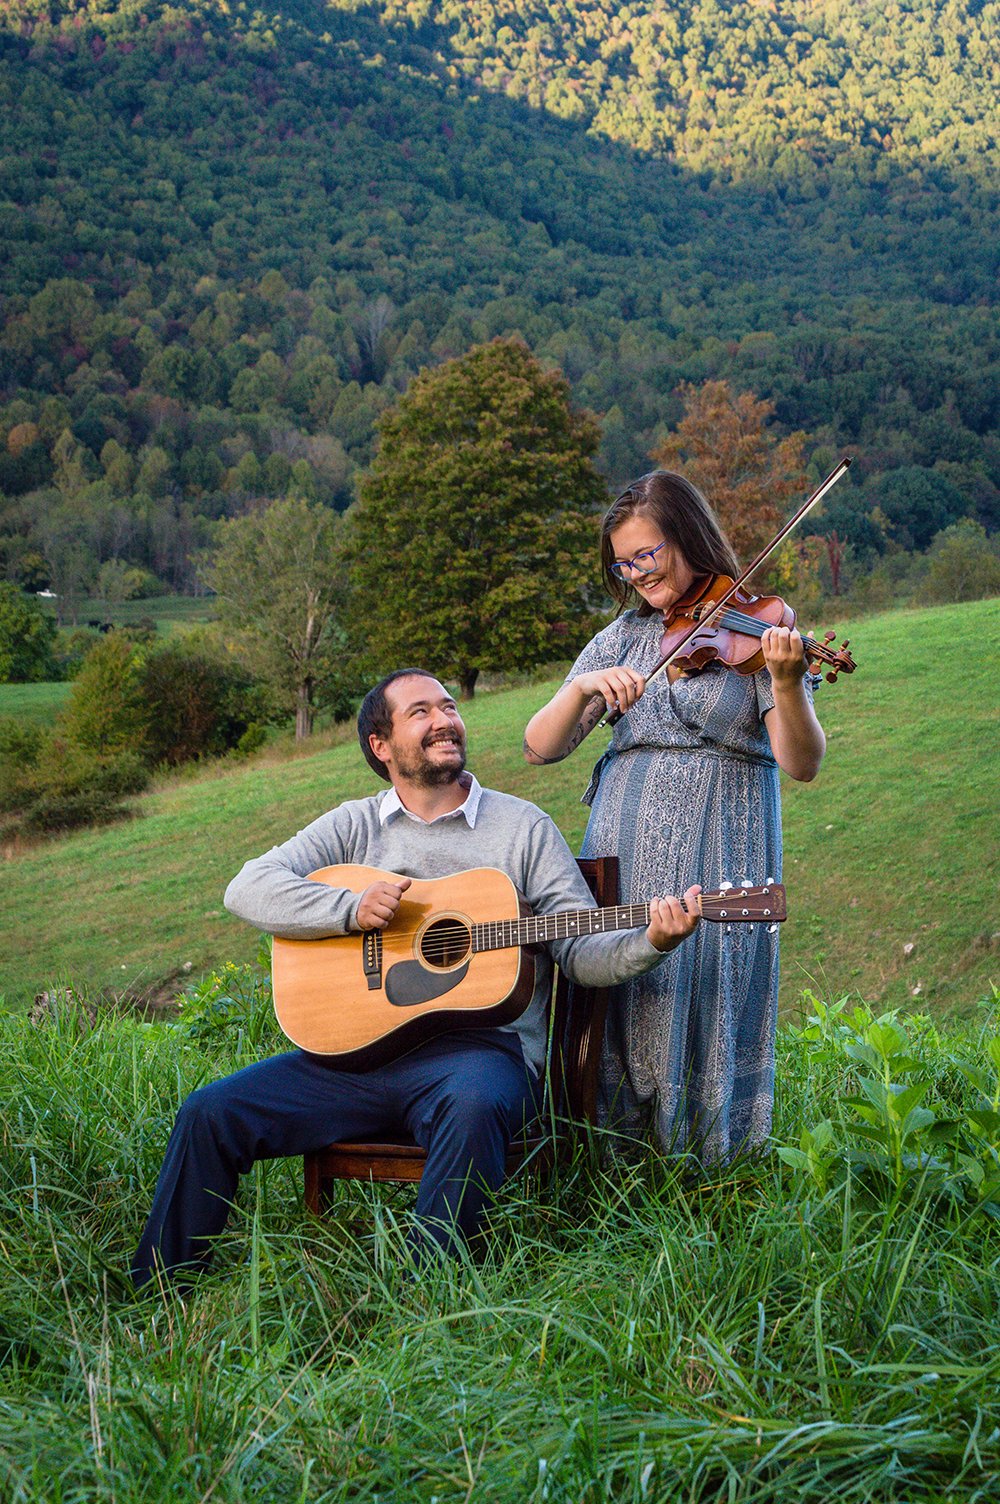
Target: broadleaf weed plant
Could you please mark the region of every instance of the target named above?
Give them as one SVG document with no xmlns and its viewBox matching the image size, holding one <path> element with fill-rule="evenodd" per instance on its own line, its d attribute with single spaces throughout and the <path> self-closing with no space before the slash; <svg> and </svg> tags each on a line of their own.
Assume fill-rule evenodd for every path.
<svg viewBox="0 0 1000 1504">
<path fill-rule="evenodd" d="M 801 1128 L 797 1145 L 779 1145 L 778 1156 L 798 1177 L 822 1195 L 852 1174 L 872 1194 L 936 1196 L 960 1208 L 1000 1219 L 1000 995 L 995 987 L 981 1006 L 987 1018 L 979 1028 L 950 1032 L 946 1042 L 932 1019 L 925 1014 L 901 1015 L 897 1009 L 876 1016 L 867 1005 L 845 997 L 828 1004 L 808 990 L 802 996 L 810 1011 L 804 1026 L 787 1025 L 789 1040 L 803 1054 L 811 1072 L 835 1078 L 840 1113 Z"/>
<path fill-rule="evenodd" d="M 274 1012 L 270 972 L 271 957 L 269 936 L 261 939 L 255 961 L 251 963 L 226 962 L 188 989 L 182 1001 L 178 1022 L 186 1037 L 201 1045 L 223 1045 L 239 1059 L 248 1053 L 256 1057 L 289 1046 L 277 1023 Z"/>
</svg>

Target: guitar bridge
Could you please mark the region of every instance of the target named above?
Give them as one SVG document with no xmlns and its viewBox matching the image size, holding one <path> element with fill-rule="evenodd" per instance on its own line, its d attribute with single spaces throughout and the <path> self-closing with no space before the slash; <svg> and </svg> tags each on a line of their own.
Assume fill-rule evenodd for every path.
<svg viewBox="0 0 1000 1504">
<path fill-rule="evenodd" d="M 370 930 L 365 933 L 363 943 L 363 964 L 369 990 L 379 990 L 382 985 L 382 956 L 383 950 L 381 930 Z"/>
</svg>

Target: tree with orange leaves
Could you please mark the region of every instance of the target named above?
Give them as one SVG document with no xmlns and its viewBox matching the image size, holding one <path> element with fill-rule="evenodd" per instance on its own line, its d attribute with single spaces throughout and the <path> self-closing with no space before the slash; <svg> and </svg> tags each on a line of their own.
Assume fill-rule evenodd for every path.
<svg viewBox="0 0 1000 1504">
<path fill-rule="evenodd" d="M 676 429 L 651 455 L 660 467 L 683 473 L 710 501 L 739 558 L 749 560 L 767 543 L 787 515 L 789 499 L 804 495 L 809 486 L 803 459 L 806 435 L 800 431 L 781 439 L 765 427 L 774 412 L 774 403 L 747 392 L 734 392 L 726 380 L 708 380 L 700 386 L 685 382 L 679 389 L 686 410 Z"/>
</svg>

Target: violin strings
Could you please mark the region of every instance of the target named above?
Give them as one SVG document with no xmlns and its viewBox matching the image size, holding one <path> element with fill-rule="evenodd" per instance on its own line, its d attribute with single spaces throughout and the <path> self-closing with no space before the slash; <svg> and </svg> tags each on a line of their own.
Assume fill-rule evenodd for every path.
<svg viewBox="0 0 1000 1504">
<path fill-rule="evenodd" d="M 739 628 L 746 631 L 750 635 L 761 637 L 763 632 L 774 623 L 762 623 L 757 619 L 747 614 L 734 610 L 726 609 L 720 619 L 720 624 L 726 627 Z M 803 635 L 803 643 L 805 647 L 827 651 L 824 646 L 808 635 Z"/>
</svg>

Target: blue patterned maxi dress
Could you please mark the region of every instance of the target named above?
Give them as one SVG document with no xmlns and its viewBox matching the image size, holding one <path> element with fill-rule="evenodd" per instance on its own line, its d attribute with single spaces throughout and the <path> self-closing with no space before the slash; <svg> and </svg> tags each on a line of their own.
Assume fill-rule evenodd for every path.
<svg viewBox="0 0 1000 1504">
<path fill-rule="evenodd" d="M 665 672 L 654 680 L 638 703 L 619 721 L 583 801 L 592 805 L 582 855 L 619 855 L 621 902 L 640 902 L 665 893 L 680 894 L 695 881 L 711 891 L 724 882 L 781 880 L 781 837 L 778 772 L 762 717 L 774 705 L 769 672 L 745 677 L 716 664 L 671 684 Z M 633 1138 L 653 1136 L 666 1151 L 696 1150 L 704 1160 L 722 1160 L 765 1143 L 771 1126 L 778 977 L 778 936 L 764 924 L 726 926 L 704 923 L 655 970 L 614 990 L 599 1081 L 601 1122 Z M 621 663 L 647 674 L 660 658 L 661 617 L 627 612 L 598 634 L 582 652 L 568 678 Z"/>
</svg>

